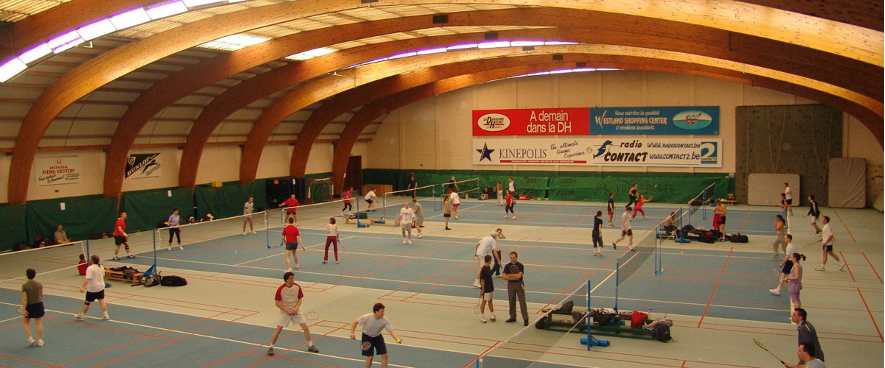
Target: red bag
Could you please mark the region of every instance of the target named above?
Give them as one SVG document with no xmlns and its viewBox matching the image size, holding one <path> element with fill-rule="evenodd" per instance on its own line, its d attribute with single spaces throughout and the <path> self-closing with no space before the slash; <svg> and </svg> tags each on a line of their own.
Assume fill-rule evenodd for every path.
<svg viewBox="0 0 885 368">
<path fill-rule="evenodd" d="M 648 314 L 643 312 L 638 311 L 634 311 L 632 315 L 631 326 L 633 328 L 639 328 L 643 326 L 644 322 L 644 320 L 648 318 Z"/>
</svg>

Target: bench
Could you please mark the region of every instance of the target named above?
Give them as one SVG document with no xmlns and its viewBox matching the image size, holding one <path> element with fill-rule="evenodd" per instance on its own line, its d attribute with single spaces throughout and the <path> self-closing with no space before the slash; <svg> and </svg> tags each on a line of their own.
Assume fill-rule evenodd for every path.
<svg viewBox="0 0 885 368">
<path fill-rule="evenodd" d="M 142 282 L 143 275 L 144 274 L 140 272 L 136 272 L 131 279 L 126 278 L 124 272 L 120 271 L 116 271 L 108 269 L 105 270 L 105 276 L 106 280 L 114 280 L 119 281 L 130 282 L 134 284 L 138 284 Z"/>
</svg>

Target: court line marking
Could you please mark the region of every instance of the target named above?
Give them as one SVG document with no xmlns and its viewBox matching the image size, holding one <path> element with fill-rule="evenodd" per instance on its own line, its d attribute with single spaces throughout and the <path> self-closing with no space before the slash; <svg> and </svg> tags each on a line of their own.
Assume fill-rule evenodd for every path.
<svg viewBox="0 0 885 368">
<path fill-rule="evenodd" d="M 848 228 L 846 223 L 843 220 L 839 214 L 837 210 L 833 209 L 834 213 L 836 214 L 843 226 L 846 230 L 851 238 L 853 242 L 857 242 L 857 241 L 851 232 Z"/>
<path fill-rule="evenodd" d="M 856 280 L 854 276 L 850 266 L 848 263 L 846 258 L 842 252 L 843 251 L 839 251 L 839 253 L 842 258 L 843 263 L 845 264 L 848 269 L 849 274 L 852 280 L 852 282 L 856 282 Z"/>
<path fill-rule="evenodd" d="M 874 316 L 871 311 L 867 303 L 866 302 L 862 292 L 859 287 L 856 289 L 863 303 L 866 308 L 868 313 L 879 336 L 880 342 L 884 342 L 883 337 L 881 330 L 879 328 Z"/>
<path fill-rule="evenodd" d="M 718 287 L 721 280 L 722 279 L 717 279 L 717 281 L 711 294 L 704 311 L 698 323 L 697 327 L 700 328 L 707 313 L 711 304 Z"/>
<path fill-rule="evenodd" d="M 720 274 L 724 274 L 724 272 L 730 259 L 732 253 L 734 249 L 733 245 L 731 248 L 720 272 Z"/>
<path fill-rule="evenodd" d="M 880 284 L 884 282 L 875 268 L 872 264 L 868 257 L 866 256 L 865 252 L 861 252 L 861 253 L 867 261 L 869 265 L 873 271 L 879 281 Z"/>
</svg>

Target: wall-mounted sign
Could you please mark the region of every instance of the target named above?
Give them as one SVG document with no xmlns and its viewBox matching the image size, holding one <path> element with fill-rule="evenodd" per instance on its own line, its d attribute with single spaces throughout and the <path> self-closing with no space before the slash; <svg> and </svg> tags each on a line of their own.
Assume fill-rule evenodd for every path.
<svg viewBox="0 0 885 368">
<path fill-rule="evenodd" d="M 36 185 L 45 186 L 50 185 L 73 184 L 79 183 L 82 172 L 80 160 L 79 156 L 68 156 L 66 157 L 39 157 L 34 159 L 34 170 L 36 181 Z"/>
<path fill-rule="evenodd" d="M 130 154 L 127 161 L 126 167 L 125 178 L 138 178 L 161 177 L 161 166 L 158 157 L 161 153 L 147 153 L 145 154 Z"/>
<path fill-rule="evenodd" d="M 590 133 L 589 122 L 589 112 L 587 108 L 539 108 L 535 109 L 473 110 L 473 136 L 530 135 L 542 136 L 559 135 L 586 135 Z"/>
<path fill-rule="evenodd" d="M 719 135 L 719 106 L 684 106 L 682 107 L 626 107 L 590 108 L 591 125 L 590 134 L 609 135 Z"/>
<path fill-rule="evenodd" d="M 473 164 L 478 165 L 524 164 L 539 165 L 596 165 L 621 166 L 718 167 L 722 166 L 721 151 L 722 139 L 690 138 L 587 138 L 561 137 L 557 138 L 504 139 L 500 138 L 474 138 L 473 149 Z"/>
</svg>

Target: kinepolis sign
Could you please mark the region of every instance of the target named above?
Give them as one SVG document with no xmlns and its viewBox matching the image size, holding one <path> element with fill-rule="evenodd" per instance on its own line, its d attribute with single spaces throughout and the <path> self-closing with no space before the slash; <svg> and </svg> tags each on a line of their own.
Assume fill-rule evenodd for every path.
<svg viewBox="0 0 885 368">
<path fill-rule="evenodd" d="M 700 167 L 722 167 L 720 151 L 722 144 L 721 139 L 698 138 L 644 138 L 640 139 L 624 138 L 587 138 L 561 137 L 559 138 L 517 139 L 474 138 L 474 154 L 473 163 L 477 165 L 520 164 L 545 165 L 592 165 L 637 166 Z"/>
<path fill-rule="evenodd" d="M 146 154 L 131 154 L 128 158 L 126 167 L 125 178 L 142 178 L 157 177 L 161 176 L 161 165 L 158 159 L 160 153 L 148 153 Z"/>
</svg>

